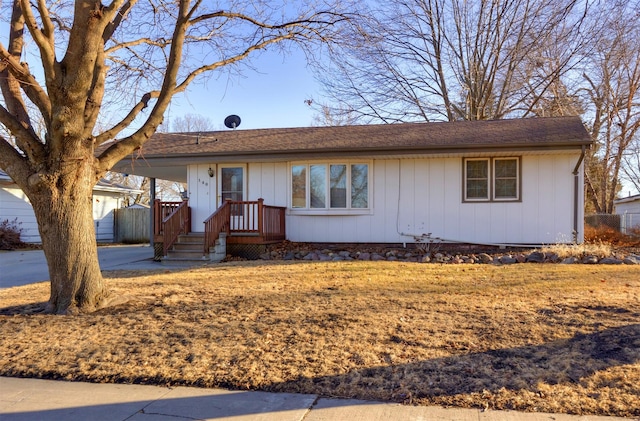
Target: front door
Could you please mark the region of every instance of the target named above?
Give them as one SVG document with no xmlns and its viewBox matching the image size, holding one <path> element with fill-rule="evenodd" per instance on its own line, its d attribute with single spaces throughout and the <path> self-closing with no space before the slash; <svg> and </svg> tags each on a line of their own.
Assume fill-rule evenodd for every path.
<svg viewBox="0 0 640 421">
<path fill-rule="evenodd" d="M 241 201 L 245 200 L 246 194 L 246 187 L 245 166 L 220 165 L 218 168 L 218 207 L 227 199 L 234 201 Z M 243 217 L 246 208 L 242 205 L 233 205 L 231 209 L 231 229 L 244 229 Z"/>
<path fill-rule="evenodd" d="M 226 200 L 229 199 L 233 201 L 243 201 L 244 199 L 246 190 L 245 185 L 245 166 L 228 166 L 220 165 L 218 168 L 219 173 L 218 178 L 218 207 Z"/>
</svg>

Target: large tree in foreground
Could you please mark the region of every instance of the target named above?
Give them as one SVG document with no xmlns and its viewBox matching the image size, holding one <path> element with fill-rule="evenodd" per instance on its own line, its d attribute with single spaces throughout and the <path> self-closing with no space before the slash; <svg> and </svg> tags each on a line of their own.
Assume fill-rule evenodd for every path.
<svg viewBox="0 0 640 421">
<path fill-rule="evenodd" d="M 51 292 L 47 310 L 54 313 L 84 312 L 105 306 L 113 300 L 100 272 L 93 224 L 91 199 L 93 186 L 115 163 L 140 148 L 157 129 L 173 96 L 181 92 L 200 75 L 220 69 L 233 67 L 256 51 L 272 46 L 285 46 L 294 43 L 306 46 L 331 40 L 338 23 L 345 20 L 338 5 L 322 1 L 323 11 L 304 6 L 299 2 L 287 5 L 264 1 L 231 1 L 223 3 L 224 11 L 217 3 L 203 0 L 113 0 L 104 3 L 98 0 L 54 1 L 15 0 L 2 8 L 2 16 L 10 16 L 9 37 L 0 39 L 0 79 L 3 101 L 0 105 L 0 122 L 8 136 L 0 136 L 0 165 L 24 191 L 33 205 L 50 274 Z M 107 105 L 126 104 L 121 117 L 109 128 L 99 131 L 97 123 L 105 113 Z M 36 121 L 45 128 L 36 130 Z M 109 116 L 118 111 L 111 106 Z"/>
</svg>

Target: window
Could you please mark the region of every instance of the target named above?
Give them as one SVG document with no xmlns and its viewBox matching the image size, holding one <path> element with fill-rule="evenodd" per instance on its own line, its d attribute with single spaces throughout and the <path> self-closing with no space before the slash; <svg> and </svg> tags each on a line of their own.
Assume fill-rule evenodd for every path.
<svg viewBox="0 0 640 421">
<path fill-rule="evenodd" d="M 518 199 L 518 160 L 513 158 L 505 159 L 494 159 L 493 163 L 494 167 L 494 200 L 509 200 Z"/>
<path fill-rule="evenodd" d="M 306 179 L 307 167 L 304 165 L 296 165 L 292 167 L 292 207 L 297 208 L 303 207 L 302 208 L 306 207 Z"/>
<path fill-rule="evenodd" d="M 520 200 L 520 179 L 519 158 L 472 158 L 464 160 L 464 201 L 516 201 Z"/>
<path fill-rule="evenodd" d="M 489 200 L 489 164 L 488 160 L 466 160 L 466 200 Z"/>
<path fill-rule="evenodd" d="M 337 163 L 335 164 L 295 164 L 291 166 L 291 178 L 292 188 L 291 205 L 293 209 L 328 210 L 369 209 L 369 164 L 363 163 Z"/>
</svg>

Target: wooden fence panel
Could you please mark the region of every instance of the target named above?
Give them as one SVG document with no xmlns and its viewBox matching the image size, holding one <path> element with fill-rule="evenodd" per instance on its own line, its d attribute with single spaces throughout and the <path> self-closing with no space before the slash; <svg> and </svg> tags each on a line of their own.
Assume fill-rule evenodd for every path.
<svg viewBox="0 0 640 421">
<path fill-rule="evenodd" d="M 115 210 L 115 224 L 116 242 L 123 243 L 148 243 L 150 240 L 150 210 L 143 208 L 124 208 Z"/>
</svg>

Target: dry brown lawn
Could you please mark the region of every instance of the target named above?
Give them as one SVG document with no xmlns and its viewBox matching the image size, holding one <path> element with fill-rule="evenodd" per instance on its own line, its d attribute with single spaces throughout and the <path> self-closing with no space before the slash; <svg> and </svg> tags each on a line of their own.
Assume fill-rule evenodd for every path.
<svg viewBox="0 0 640 421">
<path fill-rule="evenodd" d="M 329 396 L 404 402 L 409 404 L 627 416 L 640 416 L 640 269 L 627 266 L 549 265 L 431 265 L 390 262 L 333 262 L 329 263 L 237 262 L 195 269 L 105 273 L 114 292 L 133 297 L 127 304 L 80 316 L 41 315 L 37 310 L 48 297 L 48 283 L 0 290 L 0 375 L 91 381 L 193 386 L 312 393 Z"/>
</svg>

